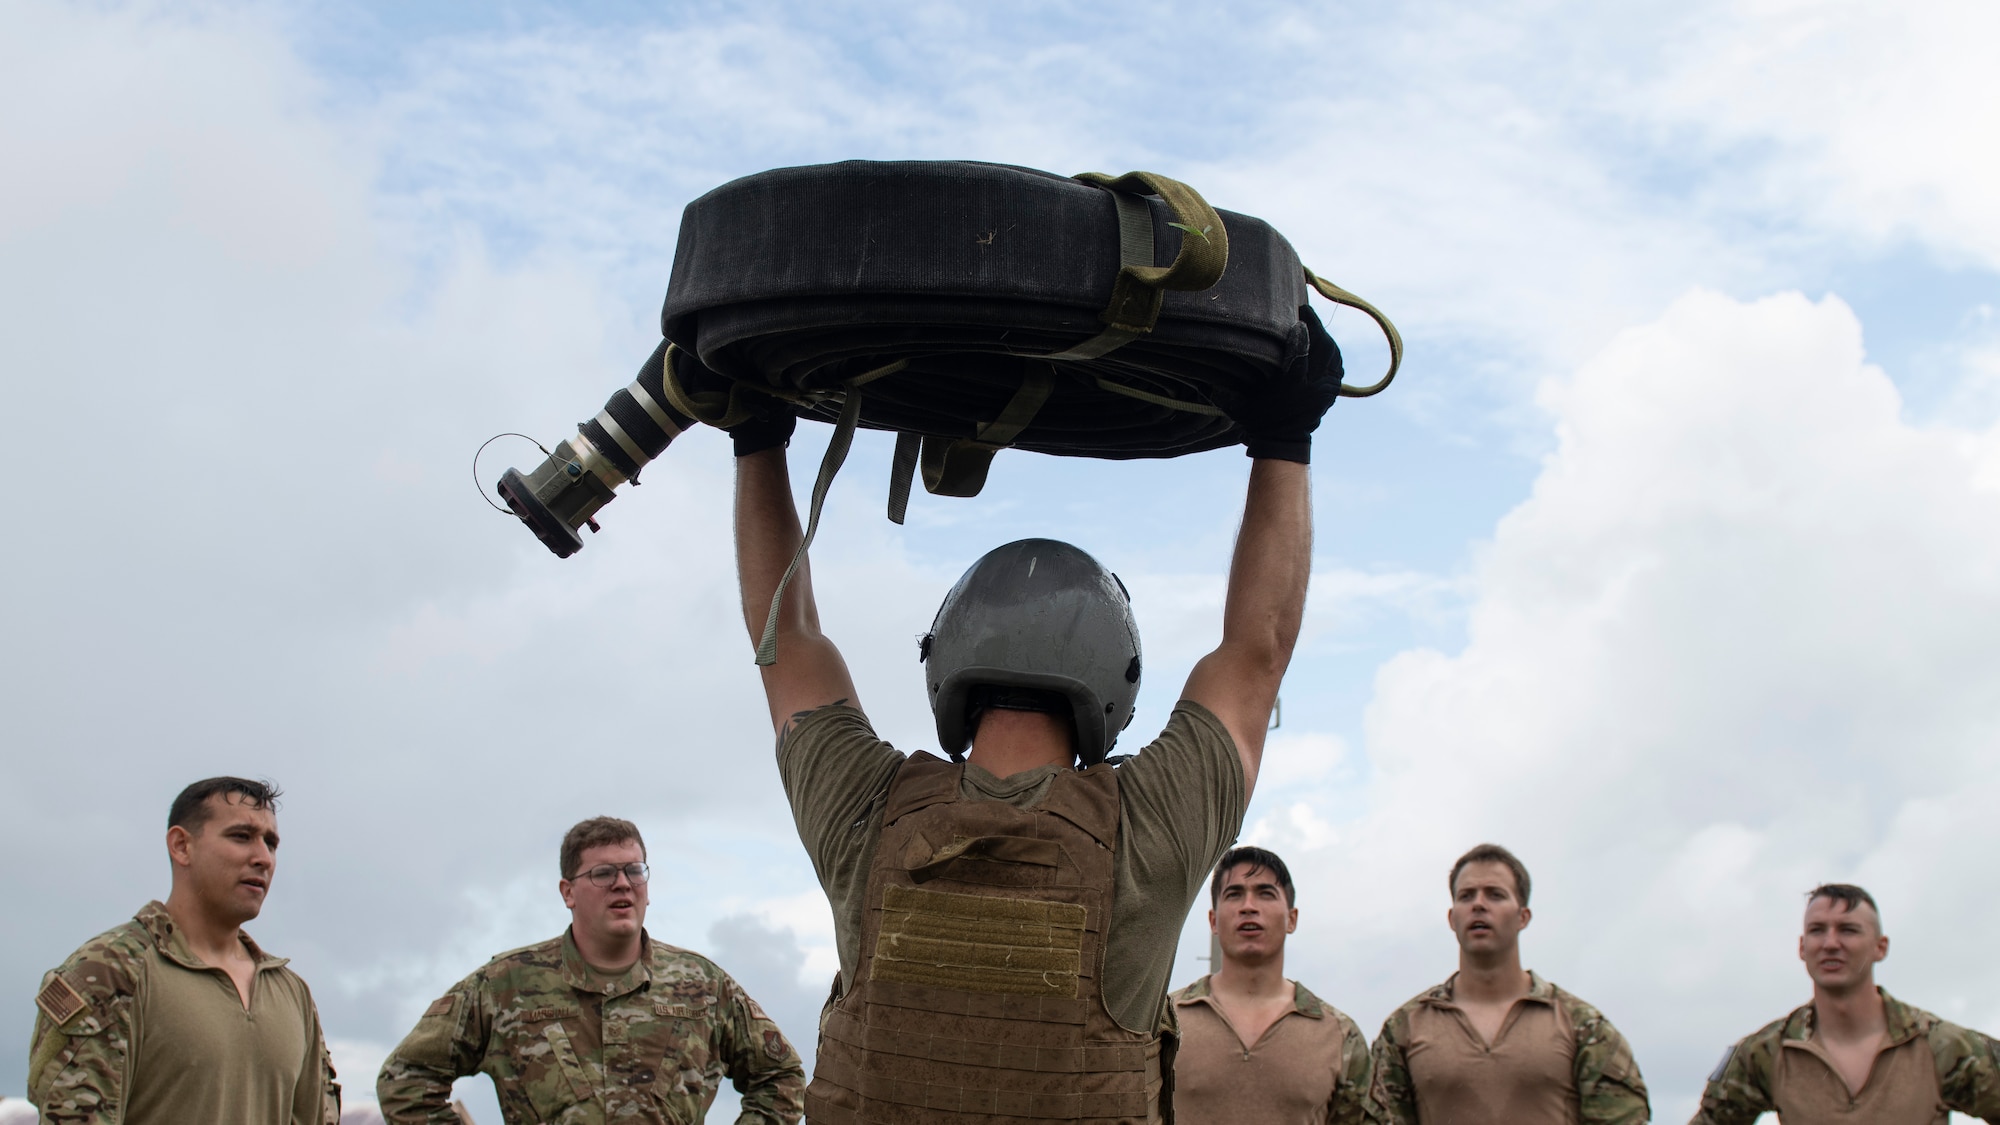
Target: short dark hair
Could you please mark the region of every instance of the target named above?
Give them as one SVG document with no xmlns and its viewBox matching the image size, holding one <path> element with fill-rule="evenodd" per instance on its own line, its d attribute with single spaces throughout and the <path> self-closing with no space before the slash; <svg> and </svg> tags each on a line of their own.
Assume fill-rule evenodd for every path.
<svg viewBox="0 0 2000 1125">
<path fill-rule="evenodd" d="M 1523 906 L 1528 906 L 1531 889 L 1531 879 L 1523 862 L 1505 847 L 1491 843 L 1482 843 L 1469 850 L 1457 860 L 1452 868 L 1448 882 L 1448 889 L 1455 899 L 1457 879 L 1465 867 L 1473 863 L 1498 863 L 1507 867 L 1514 876 L 1518 898 Z"/>
<path fill-rule="evenodd" d="M 1816 887 L 1807 894 L 1808 907 L 1815 900 L 1823 898 L 1843 905 L 1849 912 L 1863 904 L 1867 904 L 1876 915 L 1879 928 L 1880 910 L 1870 893 L 1858 885 L 1839 883 L 1828 883 Z"/>
<path fill-rule="evenodd" d="M 1226 875 L 1236 866 L 1249 865 L 1252 873 L 1259 869 L 1269 870 L 1284 894 L 1288 909 L 1295 906 L 1295 888 L 1285 862 L 1273 852 L 1257 846 L 1240 846 L 1227 851 L 1215 868 L 1211 883 L 1211 905 L 1218 903 Z"/>
<path fill-rule="evenodd" d="M 560 858 L 562 879 L 575 879 L 583 852 L 589 848 L 631 841 L 637 842 L 644 854 L 645 844 L 637 826 L 628 820 L 601 815 L 579 822 L 566 832 L 561 843 Z"/>
<path fill-rule="evenodd" d="M 198 835 L 215 811 L 208 804 L 209 797 L 236 794 L 244 798 L 243 803 L 253 808 L 275 812 L 282 792 L 275 783 L 230 776 L 218 776 L 195 782 L 183 789 L 170 806 L 168 828 L 181 827 L 192 835 Z"/>
</svg>

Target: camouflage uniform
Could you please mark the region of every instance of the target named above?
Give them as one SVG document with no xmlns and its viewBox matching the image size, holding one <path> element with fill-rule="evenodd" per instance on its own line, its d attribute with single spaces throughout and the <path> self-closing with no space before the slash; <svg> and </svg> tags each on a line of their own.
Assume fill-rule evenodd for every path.
<svg viewBox="0 0 2000 1125">
<path fill-rule="evenodd" d="M 1568 1028 L 1571 1040 L 1568 1072 L 1574 1084 L 1574 1117 L 1566 1109 L 1562 1117 L 1589 1125 L 1643 1125 L 1651 1119 L 1647 1090 L 1627 1041 L 1596 1008 L 1530 972 L 1530 993 L 1516 1005 L 1543 1004 L 1555 1014 L 1557 1026 Z M 1454 1001 L 1456 975 L 1407 1003 L 1390 1015 L 1374 1045 L 1374 1096 L 1385 1121 L 1393 1125 L 1420 1125 L 1419 1096 L 1411 1077 L 1407 1050 L 1412 1041 L 1411 1023 L 1424 1010 L 1452 1013 L 1475 1042 L 1478 1038 Z M 1502 1027 L 1510 1029 L 1521 1013 L 1516 1011 Z M 1509 1043 L 1505 1035 L 1490 1048 L 1495 1051 Z"/>
<path fill-rule="evenodd" d="M 1810 1074 L 1801 1076 L 1820 1085 L 1837 1084 L 1837 1093 L 1848 1105 L 1828 1107 L 1845 1119 L 1946 1122 L 1951 1110 L 1990 1121 L 2000 1120 L 2000 1045 L 1984 1034 L 1958 1026 L 1894 999 L 1883 989 L 1887 1033 L 1869 1080 L 1857 1098 L 1836 1075 Z M 1692 1125 L 1749 1125 L 1763 1112 L 1791 1113 L 1793 1125 L 1810 1125 L 1810 1116 L 1788 1101 L 1779 1071 L 1811 1051 L 1816 1016 L 1810 1002 L 1737 1043 L 1711 1075 Z M 1896 1052 L 1905 1046 L 1926 1057 L 1922 1066 L 1894 1067 Z M 1865 1103 L 1878 1099 L 1892 1099 L 1903 1104 L 1895 1111 Z"/>
<path fill-rule="evenodd" d="M 309 989 L 282 959 L 268 955 L 244 934 L 242 940 L 256 967 L 249 1006 L 245 1008 L 233 979 L 195 956 L 164 905 L 156 901 L 141 909 L 132 920 L 94 938 L 43 979 L 30 1050 L 27 1093 L 49 1125 L 176 1125 L 196 1121 L 226 1121 L 248 1125 L 339 1125 L 339 1092 Z"/>
<path fill-rule="evenodd" d="M 500 955 L 435 1001 L 383 1066 L 376 1086 L 382 1112 L 389 1125 L 459 1125 L 449 1105 L 453 1080 L 481 1071 L 492 1077 L 507 1123 L 560 1122 L 564 1125 L 699 1123 L 703 1120 L 725 1074 L 743 1094 L 740 1123 L 795 1123 L 802 1113 L 803 1068 L 795 1051 L 760 1007 L 722 969 L 700 955 L 643 937 L 639 962 L 616 976 L 590 969 L 567 932 L 563 937 Z"/>
</svg>

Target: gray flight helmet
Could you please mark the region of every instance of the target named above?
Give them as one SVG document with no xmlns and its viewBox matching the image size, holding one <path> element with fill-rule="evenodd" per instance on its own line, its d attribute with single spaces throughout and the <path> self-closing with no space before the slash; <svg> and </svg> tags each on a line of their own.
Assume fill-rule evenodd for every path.
<svg viewBox="0 0 2000 1125">
<path fill-rule="evenodd" d="M 941 748 L 958 761 L 972 738 L 966 711 L 971 690 L 979 684 L 1055 691 L 1070 701 L 1081 768 L 1102 762 L 1133 714 L 1141 673 L 1140 642 L 1127 591 L 1120 580 L 1087 553 L 1070 544 L 1048 539 L 1024 539 L 996 548 L 974 563 L 947 595 L 919 649 Z"/>
</svg>

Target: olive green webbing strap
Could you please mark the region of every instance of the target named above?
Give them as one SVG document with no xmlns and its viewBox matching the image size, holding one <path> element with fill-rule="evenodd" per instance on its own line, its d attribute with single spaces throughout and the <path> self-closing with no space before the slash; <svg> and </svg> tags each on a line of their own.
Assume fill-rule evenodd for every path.
<svg viewBox="0 0 2000 1125">
<path fill-rule="evenodd" d="M 859 418 L 862 393 L 858 387 L 849 386 L 833 435 L 825 452 L 812 493 L 808 522 L 801 541 L 774 592 L 765 627 L 756 649 L 755 664 L 767 667 L 775 663 L 778 619 L 787 588 L 805 559 L 807 551 L 815 536 L 825 500 L 833 480 L 848 453 Z"/>
<path fill-rule="evenodd" d="M 888 518 L 899 526 L 905 522 L 913 479 L 923 439 L 921 434 L 899 431 L 892 460 L 888 506 Z"/>
<path fill-rule="evenodd" d="M 1227 265 L 1227 232 L 1218 214 L 1196 191 L 1174 179 L 1138 170 L 1118 177 L 1088 172 L 1073 178 L 1111 192 L 1119 216 L 1121 265 L 1108 304 L 1098 318 L 1108 326 L 1095 337 L 1043 358 L 1064 361 L 1096 359 L 1152 330 L 1160 314 L 1165 290 L 1198 291 L 1212 287 L 1221 277 Z M 1165 267 L 1153 266 L 1153 221 L 1146 195 L 1158 195 L 1170 208 L 1184 237 L 1172 263 Z"/>
<path fill-rule="evenodd" d="M 1379 393 L 1391 383 L 1400 366 L 1403 353 L 1403 342 L 1398 330 L 1387 317 L 1370 303 L 1354 294 L 1317 276 L 1308 268 L 1304 270 L 1305 278 L 1321 296 L 1334 303 L 1356 309 L 1372 318 L 1384 333 L 1390 348 L 1391 359 L 1387 373 L 1377 382 L 1365 387 L 1356 387 L 1342 382 L 1339 392 L 1341 397 L 1367 397 Z"/>
<path fill-rule="evenodd" d="M 1154 243 L 1151 208 L 1142 196 L 1123 191 L 1109 191 L 1116 206 L 1119 224 L 1121 271 L 1115 282 L 1112 300 L 1099 318 L 1108 324 L 1098 335 L 1062 351 L 1042 357 L 1053 360 L 1085 360 L 1098 358 L 1133 340 L 1153 326 L 1150 321 L 1143 325 L 1119 323 L 1112 319 L 1114 312 L 1129 304 L 1129 299 L 1121 296 L 1120 285 L 1126 281 L 1126 271 L 1135 267 L 1152 267 Z"/>
<path fill-rule="evenodd" d="M 1022 384 L 994 420 L 980 426 L 972 439 L 921 439 L 921 468 L 926 490 L 935 495 L 966 497 L 976 496 L 983 487 L 993 456 L 1012 442 L 1027 428 L 1054 390 L 1054 367 L 1046 363 L 1026 364 Z"/>
<path fill-rule="evenodd" d="M 1119 225 L 1120 265 L 1107 306 L 1098 317 L 1106 326 L 1098 335 L 1063 350 L 1036 358 L 1053 362 L 1094 361 L 1152 330 L 1158 320 L 1166 290 L 1195 291 L 1211 288 L 1221 277 L 1227 265 L 1227 233 L 1218 214 L 1195 190 L 1177 181 L 1145 171 L 1119 177 L 1087 172 L 1074 178 L 1106 190 L 1115 204 Z M 888 513 L 892 522 L 904 522 L 913 472 L 921 466 L 926 490 L 937 495 L 972 497 L 982 490 L 993 456 L 1023 433 L 1053 391 L 1053 368 L 1031 365 L 1021 387 L 996 419 L 981 426 L 972 438 L 947 439 L 900 434 L 892 467 Z M 1154 223 L 1147 195 L 1158 195 L 1169 206 L 1184 237 L 1172 263 L 1164 267 L 1154 265 Z M 1213 406 L 1185 402 L 1120 385 L 1093 374 L 1094 381 L 1103 389 L 1167 407 L 1201 413 L 1220 414 Z"/>
</svg>

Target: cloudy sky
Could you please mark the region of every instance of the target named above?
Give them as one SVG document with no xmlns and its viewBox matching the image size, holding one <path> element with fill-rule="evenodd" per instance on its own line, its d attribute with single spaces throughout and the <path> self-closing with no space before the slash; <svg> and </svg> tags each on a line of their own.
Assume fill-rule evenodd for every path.
<svg viewBox="0 0 2000 1125">
<path fill-rule="evenodd" d="M 727 440 L 698 431 L 675 445 L 576 558 L 559 562 L 474 495 L 471 450 L 503 429 L 559 439 L 650 352 L 682 205 L 722 181 L 770 167 L 851 158 L 978 158 L 1071 172 L 1155 169 L 1279 227 L 1314 269 L 1378 302 L 1404 329 L 1409 361 L 1392 391 L 1331 413 L 1313 467 L 1320 529 L 1308 624 L 1244 838 L 1279 848 L 1300 872 L 1301 925 L 1288 968 L 1368 1027 L 1453 967 L 1443 880 L 1452 856 L 1486 838 L 1516 847 L 1537 876 L 1528 963 L 1601 1007 L 1632 1039 L 1662 1120 L 1685 1119 L 1720 1050 L 1808 994 L 1793 946 L 1803 889 L 1832 878 L 1869 885 L 1895 942 L 1884 984 L 1948 1018 L 2000 1030 L 1987 859 L 2000 840 L 2000 283 L 2000 81 L 1989 61 L 2000 9 L 1970 0 L 1917 6 L 1798 0 L 1357 4 L 1134 4 L 745 3 L 152 5 L 0 1 L 0 433 L 13 457 L 10 530 L 0 564 L 0 902 L 0 1094 L 19 1093 L 38 975 L 165 888 L 164 808 L 186 780 L 229 771 L 283 783 L 281 878 L 255 933 L 313 983 L 353 1104 L 372 1099 L 372 1069 L 432 997 L 492 953 L 560 932 L 555 845 L 568 823 L 604 812 L 640 822 L 656 863 L 652 932 L 715 955 L 807 1046 L 833 964 L 830 922 L 781 800 L 730 567 Z M 954 576 L 986 547 L 1029 533 L 1074 539 L 1132 587 L 1150 658 L 1137 731 L 1163 723 L 1188 666 L 1212 644 L 1246 461 L 1233 450 L 1148 465 L 1003 455 L 976 501 L 917 497 L 905 529 L 881 519 L 890 439 L 860 437 L 815 552 L 823 608 L 881 731 L 906 749 L 930 744 L 913 642 Z M 1384 355 L 1365 320 L 1343 311 L 1329 322 L 1360 373 Z M 1184 940 L 1175 983 L 1205 971 L 1200 919 Z M 481 473 L 536 459 L 520 442 L 496 444 Z M 482 1120 L 499 1120 L 483 1079 L 460 1084 Z M 826 428 L 806 427 L 794 461 L 816 459 Z"/>
</svg>

